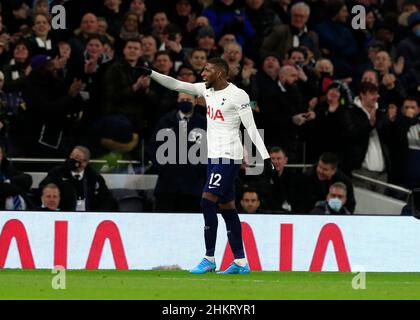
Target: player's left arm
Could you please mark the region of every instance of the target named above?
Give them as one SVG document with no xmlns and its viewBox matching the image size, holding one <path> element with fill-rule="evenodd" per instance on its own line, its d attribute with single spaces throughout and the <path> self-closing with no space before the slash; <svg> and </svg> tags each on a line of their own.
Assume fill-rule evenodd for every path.
<svg viewBox="0 0 420 320">
<path fill-rule="evenodd" d="M 241 120 L 251 139 L 260 154 L 264 160 L 270 158 L 270 156 L 267 150 L 263 140 L 257 129 L 255 122 L 250 104 L 250 100 L 248 95 L 243 91 L 238 95 L 235 102 L 235 106 L 241 119 Z"/>
</svg>

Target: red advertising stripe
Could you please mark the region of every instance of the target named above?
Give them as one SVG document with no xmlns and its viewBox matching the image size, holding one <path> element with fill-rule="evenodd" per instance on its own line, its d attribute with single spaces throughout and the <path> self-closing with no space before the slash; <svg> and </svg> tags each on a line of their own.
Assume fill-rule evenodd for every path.
<svg viewBox="0 0 420 320">
<path fill-rule="evenodd" d="M 337 225 L 333 223 L 329 223 L 324 226 L 321 231 L 318 240 L 315 250 L 310 268 L 310 271 L 316 271 L 314 272 L 322 271 L 322 269 L 329 242 L 331 241 L 333 245 L 339 272 L 350 272 L 351 270 L 347 252 L 344 241 L 342 233 L 340 229 Z"/>
<path fill-rule="evenodd" d="M 96 230 L 94 238 L 91 247 L 86 265 L 86 269 L 98 269 L 104 245 L 107 238 L 110 242 L 111 248 L 113 255 L 115 265 L 117 269 L 128 270 L 128 265 L 124 248 L 118 227 L 114 222 L 107 220 L 100 223 Z"/>
<path fill-rule="evenodd" d="M 0 235 L 0 269 L 3 269 L 5 265 L 9 250 L 12 239 L 15 238 L 17 245 L 21 261 L 22 269 L 34 269 L 35 265 L 29 241 L 25 227 L 22 222 L 16 219 L 13 219 L 6 222 L 4 226 Z"/>
</svg>

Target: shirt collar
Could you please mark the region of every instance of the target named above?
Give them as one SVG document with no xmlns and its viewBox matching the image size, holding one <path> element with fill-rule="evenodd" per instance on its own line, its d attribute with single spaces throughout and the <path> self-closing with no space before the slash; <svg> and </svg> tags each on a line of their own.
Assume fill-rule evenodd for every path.
<svg viewBox="0 0 420 320">
<path fill-rule="evenodd" d="M 177 113 L 179 119 L 182 120 L 189 120 L 192 116 L 192 114 L 186 114 L 180 111 L 178 111 L 178 115 Z"/>
<path fill-rule="evenodd" d="M 80 171 L 82 172 L 77 172 L 71 171 L 71 174 L 73 178 L 77 175 L 81 176 L 80 177 L 79 181 L 80 180 L 83 179 L 84 175 L 84 170 Z"/>
<path fill-rule="evenodd" d="M 280 90 L 283 92 L 287 92 L 286 88 L 284 86 L 279 79 L 278 82 L 277 81 L 279 88 L 280 86 Z"/>
<path fill-rule="evenodd" d="M 354 105 L 361 109 L 366 115 L 370 121 L 371 117 L 368 111 L 364 108 L 360 99 L 360 97 L 356 96 L 354 100 Z M 378 103 L 376 103 L 375 106 L 375 110 L 379 109 L 378 108 Z"/>
</svg>

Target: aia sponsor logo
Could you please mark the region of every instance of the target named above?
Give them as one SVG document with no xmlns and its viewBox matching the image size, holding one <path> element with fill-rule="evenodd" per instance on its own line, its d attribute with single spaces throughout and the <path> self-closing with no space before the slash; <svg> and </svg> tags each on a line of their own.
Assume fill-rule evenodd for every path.
<svg viewBox="0 0 420 320">
<path fill-rule="evenodd" d="M 210 119 L 215 120 L 220 119 L 221 121 L 225 121 L 222 113 L 220 109 L 214 109 L 213 107 L 209 106 L 207 108 L 207 114 Z"/>
</svg>

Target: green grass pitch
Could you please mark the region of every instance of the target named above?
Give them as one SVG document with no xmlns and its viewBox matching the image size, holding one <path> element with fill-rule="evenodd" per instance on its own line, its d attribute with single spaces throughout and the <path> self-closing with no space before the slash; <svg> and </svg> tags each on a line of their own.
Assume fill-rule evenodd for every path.
<svg viewBox="0 0 420 320">
<path fill-rule="evenodd" d="M 0 270 L 0 299 L 107 299 L 192 300 L 196 299 L 205 300 L 219 299 L 248 300 L 259 299 L 263 300 L 292 299 L 420 299 L 420 273 L 366 273 L 366 289 L 353 290 L 352 281 L 356 274 L 351 273 L 269 272 L 254 272 L 248 275 L 220 275 L 214 274 L 192 275 L 184 271 L 66 271 L 66 290 L 55 290 L 51 288 L 54 275 L 51 270 Z"/>
</svg>

